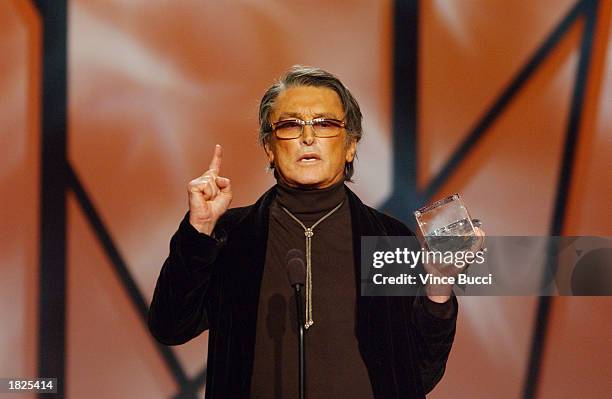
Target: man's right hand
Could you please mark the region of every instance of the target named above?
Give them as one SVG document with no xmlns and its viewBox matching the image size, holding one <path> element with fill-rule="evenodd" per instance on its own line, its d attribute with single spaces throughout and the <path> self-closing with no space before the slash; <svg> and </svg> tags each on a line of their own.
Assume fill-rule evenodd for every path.
<svg viewBox="0 0 612 399">
<path fill-rule="evenodd" d="M 188 186 L 189 207 L 190 213 L 189 222 L 198 231 L 209 235 L 211 234 L 217 221 L 228 209 L 232 199 L 232 193 L 229 179 L 218 175 L 220 170 L 222 155 L 222 148 L 218 143 L 215 147 L 214 154 L 208 170 L 204 174 L 190 182 Z"/>
</svg>

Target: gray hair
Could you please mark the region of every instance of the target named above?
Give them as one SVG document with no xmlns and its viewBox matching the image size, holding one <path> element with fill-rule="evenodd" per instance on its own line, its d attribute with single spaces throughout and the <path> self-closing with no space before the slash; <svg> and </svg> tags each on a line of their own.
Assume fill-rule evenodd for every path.
<svg viewBox="0 0 612 399">
<path fill-rule="evenodd" d="M 269 118 L 274 106 L 276 98 L 284 90 L 291 87 L 302 86 L 325 87 L 334 90 L 338 95 L 344 108 L 347 137 L 347 143 L 354 139 L 357 143 L 361 138 L 363 133 L 362 126 L 362 114 L 358 103 L 349 90 L 336 76 L 324 70 L 319 68 L 296 65 L 285 72 L 282 77 L 267 89 L 261 100 L 259 108 L 259 136 L 258 141 L 262 146 L 268 143 L 272 130 Z M 345 181 L 352 181 L 351 178 L 354 172 L 353 162 L 347 162 L 345 165 L 344 175 Z M 273 174 L 278 178 L 276 169 Z M 269 166 L 274 169 L 274 164 Z"/>
</svg>

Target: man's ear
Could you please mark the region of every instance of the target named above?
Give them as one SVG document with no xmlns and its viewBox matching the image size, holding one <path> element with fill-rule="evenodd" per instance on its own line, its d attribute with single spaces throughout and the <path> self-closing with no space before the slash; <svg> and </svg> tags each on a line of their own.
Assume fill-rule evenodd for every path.
<svg viewBox="0 0 612 399">
<path fill-rule="evenodd" d="M 268 158 L 269 164 L 273 164 L 274 160 L 274 154 L 272 150 L 271 145 L 269 140 L 266 140 L 264 143 L 264 151 L 265 151 Z"/>
<path fill-rule="evenodd" d="M 346 156 L 345 158 L 346 162 L 353 162 L 356 152 L 356 147 L 357 143 L 355 139 L 351 138 L 348 144 L 347 143 Z"/>
</svg>

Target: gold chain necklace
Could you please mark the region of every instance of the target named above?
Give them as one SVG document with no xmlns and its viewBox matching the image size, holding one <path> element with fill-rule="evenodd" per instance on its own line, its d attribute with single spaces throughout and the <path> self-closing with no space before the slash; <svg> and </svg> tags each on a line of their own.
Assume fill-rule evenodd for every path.
<svg viewBox="0 0 612 399">
<path fill-rule="evenodd" d="M 304 232 L 306 240 L 306 314 L 305 329 L 307 329 L 314 324 L 312 313 L 312 269 L 311 250 L 312 238 L 314 234 L 314 228 L 320 223 L 340 208 L 344 201 L 344 200 L 317 221 L 309 228 L 308 228 L 295 216 L 286 208 L 281 205 L 281 208 L 304 229 Z"/>
</svg>

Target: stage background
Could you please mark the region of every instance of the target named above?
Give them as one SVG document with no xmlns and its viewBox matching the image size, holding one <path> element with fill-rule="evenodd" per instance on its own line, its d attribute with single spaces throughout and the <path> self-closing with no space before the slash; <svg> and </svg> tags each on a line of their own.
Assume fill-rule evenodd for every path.
<svg viewBox="0 0 612 399">
<path fill-rule="evenodd" d="M 256 139 L 258 102 L 266 87 L 292 64 L 316 65 L 336 73 L 354 92 L 363 110 L 365 134 L 359 147 L 354 189 L 366 203 L 392 212 L 399 207 L 388 198 L 411 199 L 399 204 L 409 212 L 422 200 L 461 191 L 473 214 L 482 219 L 488 235 L 546 235 L 556 224 L 564 235 L 612 235 L 612 60 L 611 1 L 548 0 L 535 2 L 490 0 L 354 1 L 263 1 L 71 0 L 67 2 L 67 42 L 52 43 L 55 52 L 43 52 L 53 31 L 44 29 L 51 20 L 30 0 L 0 1 L 0 199 L 0 273 L 0 377 L 35 377 L 41 368 L 41 341 L 55 357 L 49 364 L 65 364 L 65 398 L 168 398 L 191 389 L 202 394 L 207 332 L 188 344 L 168 350 L 164 358 L 143 323 L 142 311 L 132 300 L 140 295 L 148 304 L 170 239 L 187 208 L 186 183 L 206 170 L 216 142 L 224 147 L 222 174 L 231 178 L 235 195 L 233 207 L 249 204 L 274 183 Z M 605 398 L 612 393 L 611 298 L 554 298 L 542 307 L 538 298 L 461 298 L 457 335 L 445 377 L 429 398 Z M 41 217 L 46 212 L 41 195 L 46 190 L 66 199 L 65 237 L 58 231 L 57 242 L 66 244 L 65 290 L 59 304 L 41 301 Z M 452 165 L 439 184 L 430 186 L 465 138 L 472 134 L 500 97 L 508 102 L 456 165 Z M 577 6 L 580 11 L 547 54 L 512 95 L 506 91 L 551 34 Z M 41 162 L 43 132 L 62 131 L 62 109 L 66 110 L 66 141 L 52 142 L 66 149 L 66 171 Z M 589 62 L 583 75 L 577 74 L 589 6 L 596 10 Z M 42 79 L 45 59 L 67 78 L 67 103 L 59 96 L 44 104 L 40 93 L 61 91 L 62 79 Z M 413 189 L 396 166 L 405 162 L 414 167 L 410 172 L 427 196 L 411 197 Z M 567 150 L 575 151 L 565 193 L 559 188 L 561 166 Z M 399 55 L 413 32 L 419 48 L 404 63 Z M 65 350 L 42 338 L 41 331 L 65 337 Z M 396 122 L 406 115 L 417 115 L 410 132 L 400 130 Z M 394 109 L 401 101 L 403 95 L 412 95 L 418 105 L 411 109 Z M 533 381 L 527 379 L 531 356 L 542 361 Z M 547 335 L 533 337 L 536 325 L 548 315 Z M 412 147 L 398 148 L 396 140 L 405 133 L 414 139 Z M 60 184 L 41 184 L 43 173 L 57 174 Z M 45 107 L 60 121 L 45 125 L 41 116 Z M 116 274 L 121 262 L 135 285 L 126 290 L 126 276 Z M 577 133 L 577 142 L 567 146 L 567 130 Z M 418 84 L 411 93 L 400 92 L 412 79 Z M 582 102 L 576 92 L 576 78 L 585 90 Z M 394 22 L 397 14 L 417 17 L 418 25 L 408 18 Z M 57 323 L 38 321 L 42 311 Z M 553 214 L 559 203 L 566 204 L 561 215 Z M 67 55 L 67 69 L 61 67 L 62 54 Z M 573 130 L 571 115 L 581 117 Z M 63 1 L 57 1 L 60 24 Z M 168 355 L 179 362 L 169 368 Z"/>
</svg>

